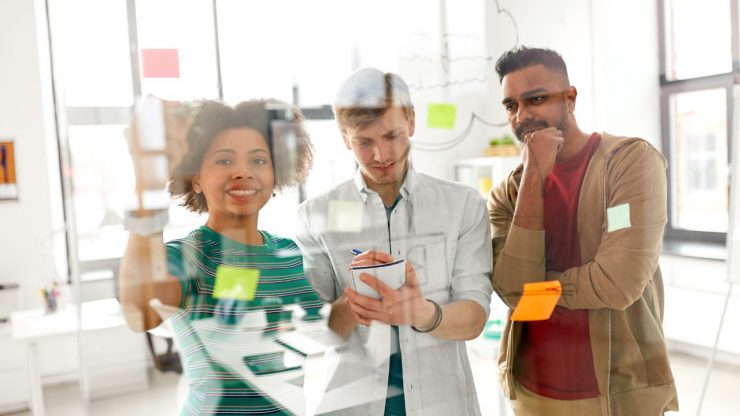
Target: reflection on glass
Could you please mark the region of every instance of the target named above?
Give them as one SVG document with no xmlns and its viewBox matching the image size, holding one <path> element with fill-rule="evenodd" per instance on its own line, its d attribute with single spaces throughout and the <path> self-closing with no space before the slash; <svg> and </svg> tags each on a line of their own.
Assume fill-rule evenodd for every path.
<svg viewBox="0 0 740 416">
<path fill-rule="evenodd" d="M 49 2 L 51 26 L 55 51 L 55 64 L 59 65 L 64 87 L 64 98 L 68 107 L 112 106 L 130 106 L 133 99 L 126 6 L 126 0 L 101 1 L 97 0 L 66 0 Z M 94 16 L 94 18 L 81 18 L 81 16 Z"/>
<path fill-rule="evenodd" d="M 218 97 L 215 46 L 215 34 L 213 26 L 212 2 L 208 0 L 188 1 L 167 0 L 163 1 L 136 1 L 138 40 L 139 50 L 167 49 L 176 51 L 178 75 L 174 77 L 167 74 L 163 77 L 147 77 L 145 72 L 141 72 L 141 86 L 143 94 L 153 94 L 161 98 L 173 100 L 184 100 L 214 98 Z M 175 10 L 178 18 L 171 18 Z"/>
<path fill-rule="evenodd" d="M 225 99 L 230 102 L 237 101 L 242 97 L 271 97 L 291 102 L 293 98 L 292 85 L 301 86 L 301 105 L 316 105 L 330 103 L 339 81 L 351 71 L 350 47 L 351 39 L 348 19 L 337 18 L 348 6 L 344 2 L 336 0 L 324 0 L 308 2 L 296 0 L 280 0 L 265 2 L 248 2 L 237 0 L 218 1 L 219 33 Z M 315 13 L 316 9 L 329 12 Z M 320 85 L 319 91 L 313 89 Z"/>
<path fill-rule="evenodd" d="M 69 139 L 74 167 L 72 174 L 72 180 L 74 187 L 74 199 L 79 246 L 78 250 L 81 261 L 119 257 L 125 243 L 121 237 L 121 225 L 103 226 L 105 216 L 114 211 L 120 212 L 126 196 L 133 188 L 134 178 L 131 172 L 130 159 L 120 156 L 128 153 L 123 132 L 125 125 L 108 125 L 106 126 L 72 126 L 68 128 Z"/>
<path fill-rule="evenodd" d="M 677 94 L 672 97 L 673 149 L 675 164 L 672 168 L 675 180 L 673 187 L 673 226 L 677 228 L 697 231 L 726 232 L 728 227 L 727 170 L 727 147 L 726 94 L 724 88 Z"/>
<path fill-rule="evenodd" d="M 716 0 L 701 2 L 690 0 L 670 0 L 665 3 L 666 41 L 666 54 L 667 62 L 666 75 L 669 80 L 683 79 L 725 73 L 731 71 L 732 58 L 731 53 L 731 34 L 730 1 Z"/>
<path fill-rule="evenodd" d="M 312 198 L 344 181 L 356 171 L 356 165 L 349 151 L 346 146 L 334 120 L 319 121 L 314 120 L 307 123 L 309 131 L 315 149 L 314 160 L 314 166 L 305 184 L 307 198 Z"/>
</svg>

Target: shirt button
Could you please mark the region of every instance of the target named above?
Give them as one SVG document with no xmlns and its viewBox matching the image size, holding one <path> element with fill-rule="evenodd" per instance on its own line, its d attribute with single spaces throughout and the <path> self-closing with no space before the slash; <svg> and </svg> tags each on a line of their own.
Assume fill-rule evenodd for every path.
<svg viewBox="0 0 740 416">
<path fill-rule="evenodd" d="M 413 389 L 413 385 L 408 385 L 408 389 L 411 390 Z"/>
</svg>

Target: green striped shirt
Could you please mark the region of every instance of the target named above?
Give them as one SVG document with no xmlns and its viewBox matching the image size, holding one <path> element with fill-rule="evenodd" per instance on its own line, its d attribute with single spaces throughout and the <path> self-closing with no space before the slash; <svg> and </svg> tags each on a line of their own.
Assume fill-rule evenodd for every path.
<svg viewBox="0 0 740 416">
<path fill-rule="evenodd" d="M 290 413 L 227 368 L 235 366 L 243 366 L 242 357 L 250 354 L 250 346 L 231 341 L 235 333 L 260 338 L 290 325 L 292 311 L 284 309 L 286 305 L 300 304 L 307 313 L 306 317 L 317 317 L 322 303 L 305 278 L 300 253 L 293 240 L 277 237 L 261 230 L 264 246 L 248 246 L 225 237 L 203 225 L 185 237 L 166 243 L 169 273 L 181 282 L 182 300 L 179 311 L 170 318 L 173 330 L 178 343 L 186 377 L 189 385 L 189 393 L 182 411 L 182 415 L 227 414 L 254 415 L 282 415 Z M 259 270 L 260 275 L 253 300 L 213 298 L 216 270 L 219 265 Z"/>
</svg>

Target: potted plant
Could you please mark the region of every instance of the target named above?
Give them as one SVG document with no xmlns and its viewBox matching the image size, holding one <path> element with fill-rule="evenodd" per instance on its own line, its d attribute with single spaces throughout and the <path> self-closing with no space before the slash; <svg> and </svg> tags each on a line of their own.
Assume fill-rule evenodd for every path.
<svg viewBox="0 0 740 416">
<path fill-rule="evenodd" d="M 493 138 L 489 141 L 489 145 L 483 150 L 484 156 L 517 156 L 519 153 L 519 147 L 510 135 L 507 134 L 503 136 Z"/>
</svg>

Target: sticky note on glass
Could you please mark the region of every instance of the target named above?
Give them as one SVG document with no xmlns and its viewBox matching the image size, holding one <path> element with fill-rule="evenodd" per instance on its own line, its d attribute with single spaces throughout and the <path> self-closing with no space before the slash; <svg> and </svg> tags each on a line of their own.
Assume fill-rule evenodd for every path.
<svg viewBox="0 0 740 416">
<path fill-rule="evenodd" d="M 142 74 L 142 78 L 179 78 L 179 53 L 177 49 L 142 49 L 140 53 L 141 57 Z"/>
<path fill-rule="evenodd" d="M 631 227 L 630 214 L 630 206 L 628 202 L 623 204 L 608 208 L 607 210 L 608 232 L 616 231 L 622 229 Z"/>
<path fill-rule="evenodd" d="M 259 270 L 255 269 L 238 268 L 230 266 L 220 265 L 216 271 L 216 280 L 213 292 L 213 297 L 220 299 L 250 300 L 254 299 L 257 286 L 260 274 Z"/>
<path fill-rule="evenodd" d="M 456 107 L 454 104 L 444 103 L 431 103 L 428 105 L 427 118 L 427 127 L 431 128 L 450 129 L 454 128 L 456 117 Z"/>
<path fill-rule="evenodd" d="M 327 215 L 327 230 L 331 232 L 358 233 L 362 230 L 362 221 L 363 205 L 359 202 L 352 201 L 330 200 Z"/>
<path fill-rule="evenodd" d="M 168 161 L 166 155 L 158 154 L 156 155 L 149 155 L 141 156 L 137 162 L 140 175 L 144 178 L 140 179 L 142 185 L 149 189 L 162 189 L 168 180 Z"/>
<path fill-rule="evenodd" d="M 562 288 L 559 281 L 544 281 L 546 282 L 529 283 L 525 283 L 522 296 L 511 317 L 511 321 L 536 321 L 549 319 L 562 293 Z"/>
<path fill-rule="evenodd" d="M 139 97 L 135 102 L 134 111 L 136 119 L 138 134 L 138 145 L 140 149 L 144 151 L 165 149 L 166 145 L 165 126 L 163 104 L 161 100 L 153 96 Z"/>
</svg>

